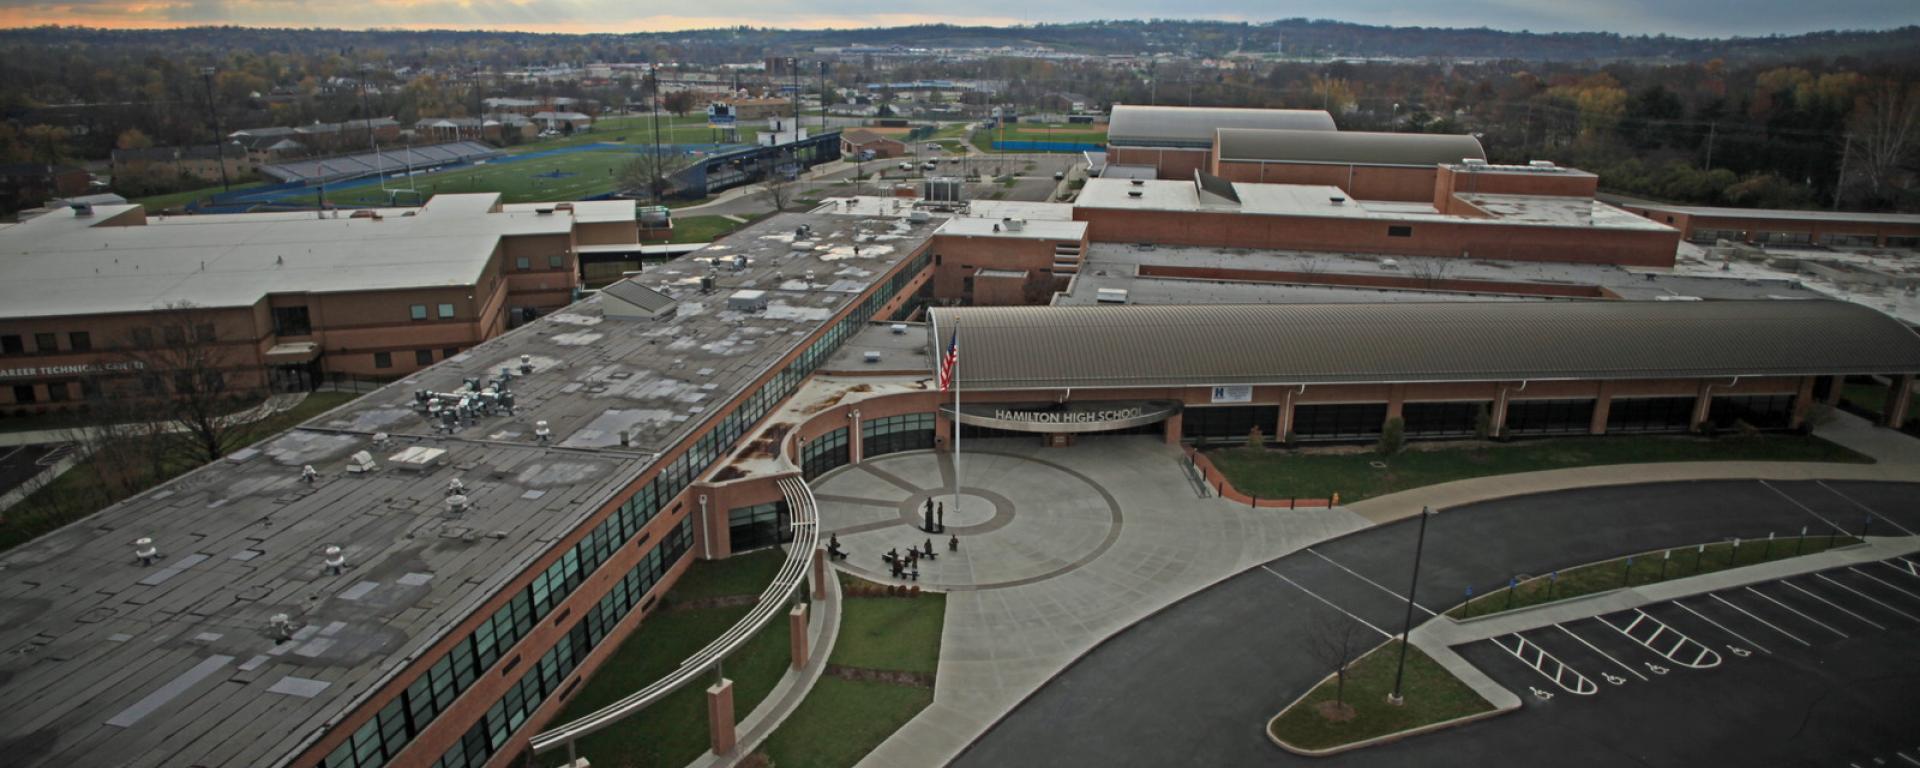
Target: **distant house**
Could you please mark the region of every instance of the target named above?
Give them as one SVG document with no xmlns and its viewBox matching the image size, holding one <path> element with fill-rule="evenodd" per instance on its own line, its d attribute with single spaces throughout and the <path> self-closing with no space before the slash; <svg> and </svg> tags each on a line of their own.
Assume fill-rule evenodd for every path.
<svg viewBox="0 0 1920 768">
<path fill-rule="evenodd" d="M 500 113 L 477 118 L 464 117 L 424 118 L 416 122 L 413 128 L 415 135 L 425 140 L 441 142 L 445 141 L 476 140 L 503 143 L 511 137 L 523 139 L 533 137 L 537 131 L 535 123 L 528 117 L 515 113 Z"/>
<path fill-rule="evenodd" d="M 842 149 L 841 154 L 846 157 L 867 157 L 871 159 L 879 159 L 897 157 L 907 154 L 908 148 L 904 142 L 865 129 L 853 128 L 841 132 Z"/>
<path fill-rule="evenodd" d="M 239 179 L 252 171 L 253 163 L 248 149 L 235 142 L 222 145 L 207 145 L 183 147 L 160 147 L 113 151 L 111 157 L 112 174 L 116 177 L 162 175 L 178 178 L 190 178 L 209 183 L 221 181 L 223 164 L 227 179 Z"/>
<path fill-rule="evenodd" d="M 38 163 L 16 163 L 12 164 L 0 164 L 0 211 L 10 212 L 40 206 L 52 198 L 77 196 L 88 192 L 92 176 L 81 168 L 69 165 Z"/>
<path fill-rule="evenodd" d="M 562 132 L 571 132 L 591 130 L 593 119 L 584 113 L 574 112 L 541 111 L 531 115 L 532 120 L 546 130 L 554 130 Z"/>
</svg>

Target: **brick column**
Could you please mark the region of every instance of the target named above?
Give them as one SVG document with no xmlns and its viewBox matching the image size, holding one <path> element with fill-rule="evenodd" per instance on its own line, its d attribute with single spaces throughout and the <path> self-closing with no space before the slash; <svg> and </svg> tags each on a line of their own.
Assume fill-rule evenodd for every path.
<svg viewBox="0 0 1920 768">
<path fill-rule="evenodd" d="M 1282 400 L 1278 408 L 1274 434 L 1276 441 L 1284 442 L 1289 432 L 1293 431 L 1294 402 L 1297 392 L 1292 388 L 1285 388 L 1283 392 Z"/>
<path fill-rule="evenodd" d="M 827 593 L 826 580 L 829 576 L 829 571 L 827 567 L 827 551 L 823 548 L 816 548 L 813 553 L 812 560 L 812 579 L 813 583 L 812 592 L 814 599 L 825 599 Z"/>
<path fill-rule="evenodd" d="M 1405 385 L 1401 384 L 1390 385 L 1385 420 L 1403 417 L 1404 395 Z"/>
<path fill-rule="evenodd" d="M 1803 378 L 1796 394 L 1790 419 L 1789 428 L 1798 429 L 1802 427 L 1812 405 L 1814 388 L 1818 377 L 1807 376 Z"/>
<path fill-rule="evenodd" d="M 1837 406 L 1841 398 L 1846 376 L 1841 375 L 1829 376 L 1831 383 L 1824 402 L 1830 406 Z"/>
<path fill-rule="evenodd" d="M 791 663 L 794 669 L 800 669 L 806 665 L 809 653 L 808 622 L 808 605 L 800 604 L 792 607 L 789 613 Z"/>
<path fill-rule="evenodd" d="M 848 413 L 848 426 L 849 464 L 857 464 L 864 460 L 864 441 L 862 435 L 861 418 L 859 409 L 850 409 Z"/>
<path fill-rule="evenodd" d="M 945 411 L 936 406 L 936 449 L 940 451 L 951 452 L 952 448 L 952 438 L 956 426 L 955 419 L 951 418 Z"/>
<path fill-rule="evenodd" d="M 707 708 L 710 730 L 710 748 L 716 755 L 726 755 L 734 750 L 736 743 L 733 681 L 724 678 L 707 689 Z"/>
<path fill-rule="evenodd" d="M 1610 406 L 1615 382 L 1607 381 L 1601 383 L 1595 399 L 1593 414 L 1590 424 L 1590 433 L 1594 435 L 1602 435 L 1606 433 L 1610 411 Z"/>
<path fill-rule="evenodd" d="M 1887 426 L 1897 429 L 1905 424 L 1909 414 L 1915 379 L 1914 374 L 1903 374 L 1895 379 L 1889 390 L 1889 398 L 1883 411 L 1886 415 Z"/>
<path fill-rule="evenodd" d="M 1183 425 L 1183 412 L 1176 412 L 1163 423 L 1164 433 L 1163 437 L 1165 444 L 1177 446 L 1181 441 Z"/>
</svg>

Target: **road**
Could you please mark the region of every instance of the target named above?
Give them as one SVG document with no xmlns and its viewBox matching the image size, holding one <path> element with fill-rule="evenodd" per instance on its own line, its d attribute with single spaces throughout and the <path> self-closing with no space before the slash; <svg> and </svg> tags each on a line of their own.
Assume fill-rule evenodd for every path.
<svg viewBox="0 0 1920 768">
<path fill-rule="evenodd" d="M 1314 612 L 1325 611 L 1322 598 L 1390 634 L 1400 628 L 1417 521 L 1408 520 L 1343 537 L 1252 569 L 1192 596 L 1113 637 L 1027 699 L 955 761 L 956 766 L 1065 765 L 1238 765 L 1307 763 L 1271 745 L 1262 730 L 1267 719 L 1326 673 L 1304 653 Z M 1444 511 L 1430 521 L 1417 602 L 1438 611 L 1459 601 L 1470 584 L 1480 593 L 1505 584 L 1511 575 L 1533 574 L 1635 552 L 1725 539 L 1828 530 L 1830 522 L 1857 533 L 1869 507 L 1882 515 L 1877 531 L 1920 530 L 1920 484 L 1724 481 L 1627 486 L 1564 491 L 1481 503 Z M 1802 674 L 1778 686 L 1722 677 L 1720 695 L 1732 697 L 1719 711 L 1696 709 L 1658 717 L 1656 708 L 1614 715 L 1620 738 L 1650 739 L 1650 754 L 1702 755 L 1696 743 L 1719 745 L 1721 761 L 1744 755 L 1764 762 L 1798 734 L 1782 730 L 1752 732 L 1742 712 L 1814 710 L 1807 698 L 1832 694 L 1822 677 Z M 1564 729 L 1512 727 L 1530 714 L 1523 713 L 1330 760 L 1341 765 L 1480 765 L 1488 762 L 1563 763 Z M 1805 720 L 1824 739 L 1877 738 L 1879 725 L 1829 714 Z M 1885 648 L 1903 649 L 1905 666 L 1888 674 L 1915 674 L 1912 627 Z M 1609 754 L 1592 764 L 1618 763 L 1623 754 Z M 1688 749 L 1662 749 L 1661 741 Z"/>
</svg>

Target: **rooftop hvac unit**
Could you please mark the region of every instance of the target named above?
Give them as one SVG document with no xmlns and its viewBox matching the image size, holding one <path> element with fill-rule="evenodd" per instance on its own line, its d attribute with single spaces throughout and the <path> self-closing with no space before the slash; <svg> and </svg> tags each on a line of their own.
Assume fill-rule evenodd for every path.
<svg viewBox="0 0 1920 768">
<path fill-rule="evenodd" d="M 727 298 L 727 308 L 732 311 L 743 312 L 756 312 L 765 310 L 767 305 L 766 293 L 762 290 L 752 289 L 745 289 L 734 292 Z"/>
<path fill-rule="evenodd" d="M 1130 180 L 1130 184 L 1135 187 L 1144 187 L 1144 179 L 1135 178 Z"/>
<path fill-rule="evenodd" d="M 1557 167 L 1554 162 L 1545 160 L 1534 160 L 1529 162 L 1529 167 L 1540 168 L 1545 168 L 1549 169 Z"/>
<path fill-rule="evenodd" d="M 555 209 L 551 207 L 541 207 L 536 209 L 536 213 L 543 216 L 552 215 L 555 211 Z"/>
<path fill-rule="evenodd" d="M 908 329 L 908 325 L 903 323 L 895 323 L 890 326 L 891 333 L 894 335 L 904 335 Z"/>
<path fill-rule="evenodd" d="M 1386 270 L 1397 270 L 1399 266 L 1396 260 L 1389 258 L 1385 259 L 1382 259 L 1379 264 L 1380 268 Z"/>
<path fill-rule="evenodd" d="M 875 364 L 880 362 L 882 356 L 880 351 L 869 350 L 869 351 L 864 352 L 863 357 L 864 361 L 869 364 Z"/>
<path fill-rule="evenodd" d="M 1334 205 L 1342 205 L 1346 201 L 1346 197 L 1337 195 L 1329 197 L 1330 203 Z"/>
<path fill-rule="evenodd" d="M 925 223 L 930 221 L 931 216 L 926 210 L 914 210 L 908 214 L 908 221 L 912 223 Z"/>
<path fill-rule="evenodd" d="M 84 202 L 72 203 L 71 208 L 74 217 L 89 217 L 93 215 L 93 204 Z"/>
<path fill-rule="evenodd" d="M 955 177 L 930 177 L 923 183 L 922 197 L 929 202 L 942 203 L 956 203 L 963 202 L 966 197 L 966 188 L 963 180 Z"/>
<path fill-rule="evenodd" d="M 1096 290 L 1096 303 L 1124 304 L 1128 302 L 1128 291 L 1124 289 L 1106 288 L 1102 288 Z"/>
<path fill-rule="evenodd" d="M 1463 165 L 1472 166 L 1484 166 L 1488 165 L 1486 160 L 1478 158 L 1463 158 L 1462 163 Z"/>
</svg>

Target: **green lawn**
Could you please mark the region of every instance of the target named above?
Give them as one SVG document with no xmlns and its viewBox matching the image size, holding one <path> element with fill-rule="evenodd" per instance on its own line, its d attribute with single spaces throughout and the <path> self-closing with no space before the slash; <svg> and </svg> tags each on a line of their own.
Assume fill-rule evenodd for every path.
<svg viewBox="0 0 1920 768">
<path fill-rule="evenodd" d="M 127 483 L 106 481 L 107 473 L 119 480 L 126 468 L 110 466 L 94 460 L 82 460 L 51 483 L 30 495 L 0 518 L 0 551 L 4 551 L 93 513 L 129 496 L 183 474 L 204 464 L 192 450 L 183 450 L 179 457 L 167 464 L 161 476 L 140 478 L 131 492 L 121 490 Z M 311 394 L 296 407 L 236 430 L 232 451 L 280 433 L 357 397 L 350 393 L 321 392 Z"/>
<path fill-rule="evenodd" d="M 1261 498 L 1325 498 L 1336 492 L 1347 502 L 1459 479 L 1532 471 L 1612 464 L 1734 460 L 1872 463 L 1870 458 L 1817 437 L 1781 434 L 1708 438 L 1688 436 L 1596 436 L 1455 447 L 1411 448 L 1388 458 L 1369 452 L 1346 454 L 1306 453 L 1278 449 L 1236 448 L 1209 451 L 1207 455 L 1240 491 Z M 1371 466 L 1382 461 L 1384 469 Z"/>
<path fill-rule="evenodd" d="M 1270 732 L 1279 739 L 1302 749 L 1325 749 L 1491 710 L 1493 706 L 1417 648 L 1408 648 L 1402 691 L 1405 703 L 1398 705 L 1388 704 L 1385 697 L 1391 692 L 1399 658 L 1399 642 L 1388 642 L 1352 664 L 1347 672 L 1343 701 L 1354 708 L 1353 718 L 1339 722 L 1325 718 L 1314 705 L 1335 700 L 1335 681 L 1330 679 L 1315 687 L 1309 695 L 1285 710 L 1270 725 Z"/>
<path fill-rule="evenodd" d="M 658 680 L 739 620 L 751 609 L 749 605 L 673 610 L 671 604 L 716 597 L 757 596 L 774 577 L 785 554 L 775 549 L 723 560 L 696 562 L 667 595 L 663 605 L 654 611 L 570 701 L 554 723 L 563 723 L 590 713 Z M 577 742 L 579 754 L 598 766 L 684 766 L 709 749 L 705 691 L 712 677 L 684 687 L 637 714 Z M 790 667 L 788 621 L 777 617 L 724 663 L 724 672 L 734 683 L 735 719 L 744 718 L 768 695 Z M 561 765 L 566 756 L 557 753 L 542 764 Z"/>
<path fill-rule="evenodd" d="M 1797 536 L 1775 540 L 1758 539 L 1742 541 L 1737 551 L 1731 541 L 1650 552 L 1572 568 L 1522 581 L 1516 587 L 1489 592 L 1447 611 L 1450 617 L 1467 618 L 1629 586 L 1637 586 L 1824 551 L 1830 547 L 1857 544 L 1860 540 L 1850 536 L 1831 537 L 1810 535 L 1803 539 Z"/>
<path fill-rule="evenodd" d="M 1107 132 L 1104 126 L 1091 129 L 1083 126 L 1062 126 L 1050 130 L 1040 125 L 1015 124 L 1007 127 L 1004 132 L 999 129 L 979 129 L 974 132 L 971 143 L 983 151 L 994 151 L 992 141 L 1027 141 L 1104 144 L 1107 140 Z"/>
<path fill-rule="evenodd" d="M 853 765 L 933 701 L 933 690 L 910 685 L 849 679 L 825 674 L 798 707 L 759 749 L 779 767 L 836 768 Z M 845 598 L 840 630 L 829 662 L 835 666 L 915 672 L 931 676 L 936 671 L 946 603 L 944 594 L 927 592 L 912 598 L 880 597 Z M 841 575 L 843 587 L 858 580 Z"/>
<path fill-rule="evenodd" d="M 227 190 L 217 185 L 208 188 L 137 198 L 129 202 L 144 205 L 150 213 L 158 213 L 170 208 L 176 208 Z M 230 185 L 233 192 L 263 186 L 267 183 L 263 181 L 252 181 L 250 182 Z"/>
<path fill-rule="evenodd" d="M 717 215 L 705 215 L 674 219 L 671 243 L 704 243 L 712 241 L 746 225 Z M 749 219 L 749 223 L 754 219 L 742 216 Z"/>
<path fill-rule="evenodd" d="M 1885 407 L 1889 391 L 1887 386 L 1868 383 L 1846 383 L 1842 390 L 1842 398 L 1861 410 L 1877 416 L 1884 415 Z M 1911 395 L 1911 403 L 1909 407 L 1909 414 L 1920 414 L 1920 387 Z"/>
<path fill-rule="evenodd" d="M 636 156 L 632 152 L 617 150 L 594 150 L 570 153 L 529 160 L 468 166 L 448 171 L 421 174 L 411 181 L 419 197 L 399 198 L 402 204 L 444 193 L 500 192 L 504 203 L 516 203 L 575 200 L 615 191 L 618 172 Z M 354 206 L 391 204 L 391 197 L 379 184 L 330 191 L 327 195 L 328 203 Z M 388 187 L 398 189 L 407 187 L 407 180 L 388 180 Z"/>
</svg>

